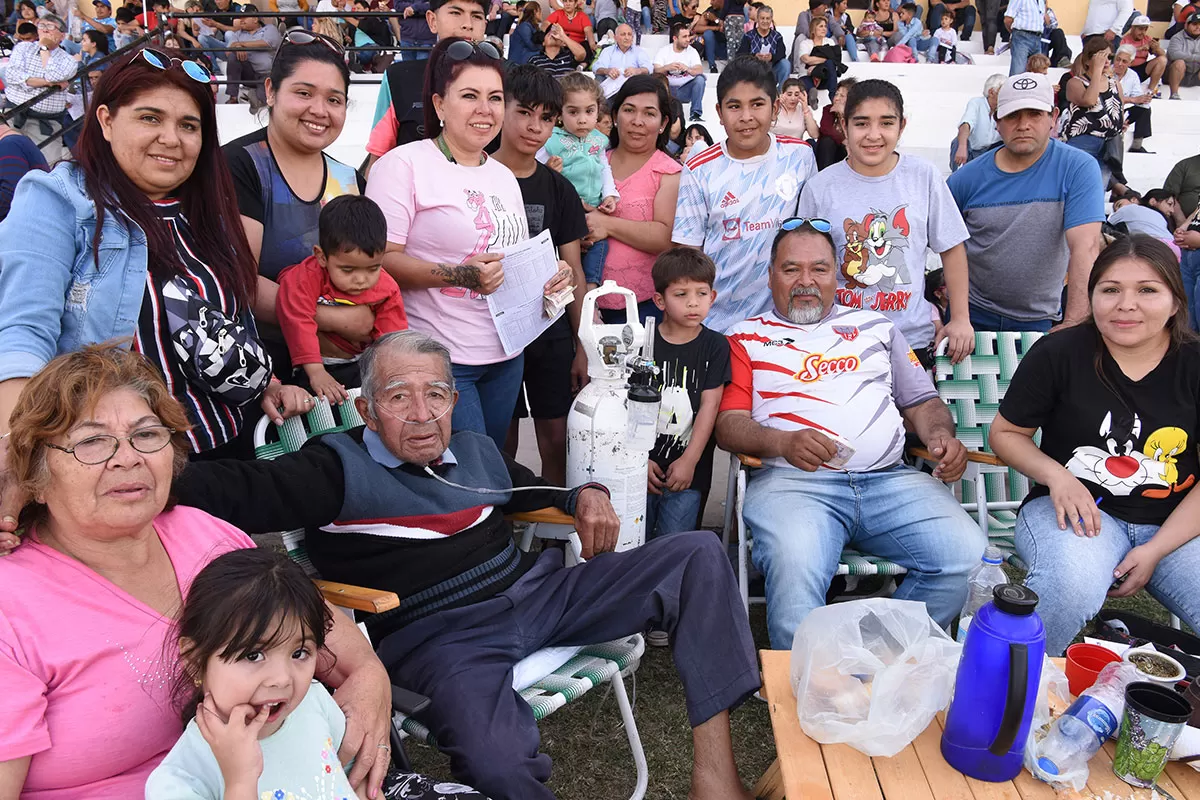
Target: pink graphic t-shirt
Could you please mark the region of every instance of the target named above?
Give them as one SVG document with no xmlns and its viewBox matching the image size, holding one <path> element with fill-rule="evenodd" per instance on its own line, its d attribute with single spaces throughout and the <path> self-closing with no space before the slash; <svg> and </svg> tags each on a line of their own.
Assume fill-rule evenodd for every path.
<svg viewBox="0 0 1200 800">
<path fill-rule="evenodd" d="M 616 181 L 621 198 L 614 215 L 623 219 L 639 221 L 653 220 L 655 198 L 663 176 L 679 173 L 683 167 L 660 150 L 656 150 L 646 163 L 626 179 Z M 657 255 L 640 250 L 610 237 L 603 275 L 604 280 L 614 280 L 619 286 L 632 290 L 640 302 L 650 299 L 654 292 L 651 270 Z M 619 295 L 608 295 L 598 299 L 597 305 L 609 309 L 624 308 L 625 299 Z M 611 162 L 611 150 L 608 155 Z"/>
<path fill-rule="evenodd" d="M 517 179 L 506 166 L 489 157 L 482 165 L 466 166 L 449 162 L 432 139 L 399 146 L 382 157 L 371 169 L 366 194 L 380 206 L 388 222 L 388 241 L 405 246 L 405 252 L 413 258 L 459 266 L 469 257 L 529 239 L 523 199 Z M 410 328 L 435 336 L 449 348 L 454 364 L 483 365 L 507 360 L 483 295 L 456 286 L 430 289 L 401 289 Z"/>
<path fill-rule="evenodd" d="M 182 720 L 170 701 L 170 680 L 175 663 L 175 648 L 167 643 L 172 622 L 77 561 L 39 542 L 35 534 L 0 561 L 0 732 L 0 762 L 32 756 L 20 800 L 77 800 L 81 798 L 141 798 L 149 775 L 182 734 Z M 182 596 L 186 594 L 196 573 L 224 552 L 255 546 L 243 532 L 195 508 L 179 507 L 160 515 L 153 524 L 175 569 Z"/>
</svg>

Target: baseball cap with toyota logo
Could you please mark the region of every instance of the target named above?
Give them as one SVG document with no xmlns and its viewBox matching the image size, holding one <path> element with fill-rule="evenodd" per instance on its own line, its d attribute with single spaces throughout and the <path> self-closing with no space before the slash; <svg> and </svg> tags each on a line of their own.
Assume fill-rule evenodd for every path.
<svg viewBox="0 0 1200 800">
<path fill-rule="evenodd" d="M 1131 27 L 1147 27 L 1151 25 L 1151 19 L 1145 15 L 1137 15 L 1131 23 Z"/>
<path fill-rule="evenodd" d="M 1003 118 L 1019 110 L 1028 109 L 1050 112 L 1054 109 L 1054 93 L 1053 86 L 1048 76 L 1037 73 L 1026 72 L 1009 77 L 999 90 L 996 113 L 997 118 Z"/>
</svg>

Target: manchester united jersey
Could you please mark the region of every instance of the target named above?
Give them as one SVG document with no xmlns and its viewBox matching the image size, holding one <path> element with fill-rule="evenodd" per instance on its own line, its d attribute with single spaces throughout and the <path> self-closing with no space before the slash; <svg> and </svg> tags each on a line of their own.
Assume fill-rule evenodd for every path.
<svg viewBox="0 0 1200 800">
<path fill-rule="evenodd" d="M 794 215 L 802 187 L 818 171 L 811 147 L 801 139 L 773 134 L 766 154 L 748 159 L 732 159 L 723 142 L 710 147 L 689 159 L 681 177 L 672 241 L 701 248 L 717 264 L 716 299 L 704 325 L 719 332 L 755 314 L 764 314 L 772 307 L 767 282 L 771 242 L 781 222 Z"/>
</svg>

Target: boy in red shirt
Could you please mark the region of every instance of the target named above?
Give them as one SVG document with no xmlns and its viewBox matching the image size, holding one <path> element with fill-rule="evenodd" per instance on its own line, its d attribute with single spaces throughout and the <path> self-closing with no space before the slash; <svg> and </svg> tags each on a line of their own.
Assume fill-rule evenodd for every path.
<svg viewBox="0 0 1200 800">
<path fill-rule="evenodd" d="M 319 217 L 319 240 L 313 255 L 281 272 L 275 310 L 296 371 L 296 382 L 334 404 L 348 399 L 347 389 L 360 386 L 357 359 L 368 345 L 386 333 L 407 329 L 407 321 L 398 284 L 381 267 L 387 241 L 387 222 L 380 208 L 368 197 L 344 194 L 326 203 Z M 317 331 L 316 310 L 319 304 L 369 305 L 375 313 L 375 324 L 368 341 L 351 341 L 331 333 Z"/>
</svg>

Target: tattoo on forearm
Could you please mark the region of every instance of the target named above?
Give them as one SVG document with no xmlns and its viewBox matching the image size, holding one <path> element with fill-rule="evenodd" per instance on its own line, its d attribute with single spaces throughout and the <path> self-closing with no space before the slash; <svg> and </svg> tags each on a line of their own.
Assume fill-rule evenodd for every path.
<svg viewBox="0 0 1200 800">
<path fill-rule="evenodd" d="M 438 263 L 433 270 L 433 274 L 444 281 L 449 285 L 479 291 L 481 287 L 480 271 L 478 267 L 471 265 L 450 265 L 442 263 Z"/>
</svg>

